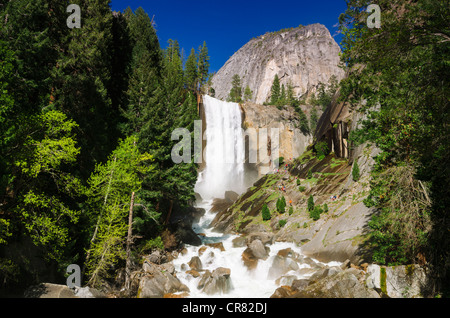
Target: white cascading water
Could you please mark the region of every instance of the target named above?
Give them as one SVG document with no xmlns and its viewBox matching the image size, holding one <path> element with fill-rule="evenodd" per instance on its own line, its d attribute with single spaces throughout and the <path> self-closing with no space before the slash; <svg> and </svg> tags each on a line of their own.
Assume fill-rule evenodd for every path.
<svg viewBox="0 0 450 318">
<path fill-rule="evenodd" d="M 200 194 L 203 199 L 207 200 L 215 198 L 224 198 L 225 191 L 232 190 L 240 194 L 245 191 L 244 178 L 244 167 L 245 155 L 244 142 L 242 128 L 242 118 L 239 103 L 224 102 L 206 95 L 203 99 L 206 122 L 206 147 L 204 159 L 206 164 L 205 170 L 200 173 L 198 182 L 194 190 Z"/>
<path fill-rule="evenodd" d="M 213 232 L 209 226 L 216 214 L 211 212 L 212 203 L 215 198 L 223 198 L 225 192 L 230 190 L 242 194 L 245 190 L 244 160 L 245 152 L 241 124 L 242 120 L 239 105 L 235 103 L 224 102 L 208 96 L 204 96 L 204 106 L 207 126 L 206 131 L 207 144 L 206 149 L 206 167 L 200 175 L 195 190 L 204 200 L 196 206 L 206 209 L 206 213 L 197 224 L 193 226 L 194 231 L 206 235 L 202 238 L 203 244 L 222 242 L 224 247 L 225 251 L 207 246 L 203 253 L 199 253 L 200 247 L 186 246 L 187 253 L 181 254 L 174 261 L 177 277 L 190 288 L 189 297 L 198 298 L 216 297 L 243 298 L 269 298 L 277 288 L 288 283 L 268 276 L 274 260 L 279 250 L 290 248 L 297 254 L 302 255 L 300 247 L 293 243 L 275 243 L 269 246 L 270 250 L 269 257 L 265 260 L 259 260 L 256 269 L 249 270 L 243 263 L 242 254 L 247 247 L 233 247 L 233 240 L 239 236 Z M 231 288 L 226 294 L 219 294 L 207 295 L 197 288 L 202 276 L 194 278 L 190 273 L 186 273 L 187 265 L 193 256 L 199 256 L 204 269 L 212 272 L 217 268 L 222 267 L 230 269 Z M 308 277 L 313 273 L 301 274 L 299 270 L 312 267 L 307 264 L 299 264 L 298 269 L 284 274 L 286 278 L 294 276 L 299 279 Z M 330 266 L 339 265 L 339 263 L 334 262 L 326 265 Z"/>
</svg>

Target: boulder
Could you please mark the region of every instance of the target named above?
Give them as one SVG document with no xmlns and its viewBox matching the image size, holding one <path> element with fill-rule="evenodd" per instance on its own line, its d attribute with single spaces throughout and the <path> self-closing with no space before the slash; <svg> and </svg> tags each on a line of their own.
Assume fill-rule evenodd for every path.
<svg viewBox="0 0 450 318">
<path fill-rule="evenodd" d="M 297 292 L 289 286 L 282 286 L 278 288 L 277 288 L 275 292 L 271 296 L 270 298 L 287 298 L 295 294 Z"/>
<path fill-rule="evenodd" d="M 372 264 L 367 266 L 367 272 L 365 280 L 366 285 L 370 288 L 372 288 L 389 297 L 394 298 L 414 298 L 421 297 L 426 291 L 428 287 L 428 282 L 425 270 L 420 265 L 410 265 L 387 267 Z"/>
<path fill-rule="evenodd" d="M 245 266 L 250 270 L 252 270 L 256 268 L 257 266 L 258 260 L 253 254 L 249 248 L 247 248 L 242 254 L 242 260 Z"/>
<path fill-rule="evenodd" d="M 199 248 L 198 253 L 199 256 L 202 256 L 203 254 L 207 249 L 207 247 L 205 246 L 203 246 Z"/>
<path fill-rule="evenodd" d="M 190 224 L 187 224 L 183 222 L 178 222 L 177 224 L 172 227 L 176 228 L 174 230 L 174 234 L 177 240 L 178 241 L 182 243 L 194 246 L 200 246 L 202 243 L 201 239 L 198 237 L 197 233 L 194 232 Z"/>
<path fill-rule="evenodd" d="M 298 280 L 294 280 L 292 283 L 291 287 L 293 290 L 300 291 L 308 287 L 311 282 L 310 280 L 304 279 L 300 279 Z"/>
<path fill-rule="evenodd" d="M 189 270 L 185 272 L 195 278 L 200 277 L 200 273 L 194 270 Z"/>
<path fill-rule="evenodd" d="M 275 279 L 287 273 L 292 270 L 297 271 L 299 267 L 294 254 L 291 249 L 286 249 L 278 252 L 273 261 L 268 273 L 268 279 Z"/>
<path fill-rule="evenodd" d="M 319 281 L 325 278 L 336 274 L 343 271 L 340 267 L 334 267 L 328 268 L 328 267 L 319 270 L 310 277 L 310 281 L 315 282 Z"/>
<path fill-rule="evenodd" d="M 165 294 L 175 293 L 182 292 L 189 292 L 189 288 L 185 285 L 180 282 L 178 278 L 169 273 L 165 271 L 156 271 L 152 274 L 147 274 L 140 280 L 137 298 L 163 298 Z"/>
<path fill-rule="evenodd" d="M 26 298 L 78 298 L 71 289 L 69 289 L 66 285 L 62 285 L 47 283 L 43 283 L 38 285 L 30 287 L 25 291 L 24 296 Z"/>
<path fill-rule="evenodd" d="M 216 199 L 218 198 L 214 199 L 211 208 L 211 212 L 219 213 L 223 213 L 225 211 L 234 203 L 229 200 L 225 199 Z"/>
<path fill-rule="evenodd" d="M 255 239 L 257 240 L 252 241 L 244 251 L 242 255 L 242 259 L 244 263 L 245 267 L 246 266 L 251 270 L 255 268 L 256 268 L 259 259 L 261 259 L 266 260 L 269 256 L 268 251 L 269 253 L 269 248 L 264 246 L 264 245 L 259 239 Z"/>
<path fill-rule="evenodd" d="M 225 199 L 229 201 L 230 202 L 234 203 L 239 198 L 239 194 L 233 191 L 226 191 L 225 194 Z"/>
<path fill-rule="evenodd" d="M 75 287 L 75 291 L 74 292 L 76 297 L 81 298 L 107 298 L 107 295 L 104 293 L 96 289 L 88 287 Z"/>
<path fill-rule="evenodd" d="M 183 292 L 184 293 L 176 294 L 173 293 L 165 294 L 163 298 L 172 299 L 180 299 L 189 297 L 189 293 Z"/>
<path fill-rule="evenodd" d="M 157 264 L 161 264 L 162 262 L 161 254 L 159 250 L 156 250 L 151 254 L 146 257 L 147 261 L 151 263 Z"/>
<path fill-rule="evenodd" d="M 254 232 L 247 235 L 246 240 L 247 245 L 251 243 L 255 240 L 259 240 L 265 245 L 273 245 L 274 235 L 273 233 L 265 232 Z"/>
<path fill-rule="evenodd" d="M 363 272 L 351 268 L 343 271 L 336 270 L 336 273 L 332 274 L 328 271 L 324 271 L 320 277 L 318 275 L 316 282 L 312 281 L 311 284 L 295 293 L 292 297 L 297 298 L 380 298 L 380 295 L 373 289 L 366 287 L 364 280 L 361 279 Z"/>
<path fill-rule="evenodd" d="M 305 277 L 311 276 L 313 274 L 318 270 L 316 269 L 305 267 L 303 268 L 300 268 L 297 272 L 300 276 Z"/>
<path fill-rule="evenodd" d="M 197 203 L 201 203 L 203 200 L 203 199 L 199 193 L 195 192 L 194 191 L 195 198 Z"/>
<path fill-rule="evenodd" d="M 199 283 L 198 288 L 202 290 L 205 294 L 209 295 L 224 294 L 228 293 L 231 288 L 231 281 L 230 277 L 231 273 L 231 269 L 221 267 L 216 269 L 212 272 L 206 271 L 202 277 Z"/>
<path fill-rule="evenodd" d="M 246 240 L 248 240 L 244 237 L 240 236 L 232 240 L 233 248 L 237 248 L 246 246 Z"/>
<path fill-rule="evenodd" d="M 219 243 L 209 243 L 205 245 L 211 247 L 213 248 L 216 248 L 222 251 L 223 253 L 225 250 L 225 249 L 222 242 L 217 242 Z"/>
<path fill-rule="evenodd" d="M 343 215 L 336 218 L 329 218 L 324 221 L 316 235 L 307 243 L 302 246 L 302 251 L 305 255 L 316 259 L 325 263 L 333 261 L 344 262 L 349 259 L 353 264 L 360 264 L 364 258 L 361 248 L 365 239 L 365 230 L 374 210 L 366 207 L 363 202 L 347 207 L 340 207 L 343 211 Z"/>
<path fill-rule="evenodd" d="M 199 257 L 197 256 L 193 256 L 195 257 L 192 257 L 188 264 L 190 268 L 197 271 L 201 271 L 203 267 L 202 263 Z"/>
<path fill-rule="evenodd" d="M 261 259 L 266 260 L 269 256 L 269 248 L 264 246 L 263 242 L 258 239 L 256 239 L 249 244 L 248 247 L 251 251 L 251 252 L 257 259 Z"/>
<path fill-rule="evenodd" d="M 278 278 L 275 282 L 278 285 L 287 286 L 291 286 L 296 279 L 297 281 L 297 276 L 291 275 L 285 275 L 287 276 L 282 276 Z"/>
</svg>

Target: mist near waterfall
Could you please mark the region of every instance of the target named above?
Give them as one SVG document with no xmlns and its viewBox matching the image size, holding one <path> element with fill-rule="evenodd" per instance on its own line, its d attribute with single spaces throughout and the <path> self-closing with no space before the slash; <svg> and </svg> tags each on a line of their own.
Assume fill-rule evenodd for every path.
<svg viewBox="0 0 450 318">
<path fill-rule="evenodd" d="M 225 102 L 206 95 L 203 98 L 206 123 L 205 140 L 206 138 L 206 147 L 204 151 L 204 159 L 206 166 L 204 170 L 200 172 L 195 191 L 200 194 L 203 199 L 207 200 L 215 198 L 223 198 L 226 191 L 233 191 L 241 195 L 246 190 L 245 173 L 245 145 L 242 128 L 242 116 L 239 104 L 230 102 Z"/>
</svg>

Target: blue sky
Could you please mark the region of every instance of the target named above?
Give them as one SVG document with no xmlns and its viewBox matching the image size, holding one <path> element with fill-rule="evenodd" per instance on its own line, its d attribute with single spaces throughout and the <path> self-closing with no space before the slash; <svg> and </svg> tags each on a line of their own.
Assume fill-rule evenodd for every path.
<svg viewBox="0 0 450 318">
<path fill-rule="evenodd" d="M 115 11 L 123 11 L 129 6 L 133 11 L 141 6 L 156 23 L 156 27 L 161 46 L 165 48 L 169 39 L 177 39 L 188 55 L 192 47 L 196 49 L 206 41 L 211 59 L 210 71 L 218 71 L 232 55 L 251 39 L 270 31 L 275 31 L 285 28 L 294 27 L 316 23 L 324 24 L 330 31 L 331 35 L 335 35 L 337 31 L 338 16 L 347 9 L 345 0 L 282 0 L 276 1 L 258 0 L 229 0 L 225 1 L 211 0 L 193 0 L 189 1 L 173 0 L 111 0 L 111 8 Z M 334 39 L 339 43 L 341 38 L 338 36 Z"/>
</svg>

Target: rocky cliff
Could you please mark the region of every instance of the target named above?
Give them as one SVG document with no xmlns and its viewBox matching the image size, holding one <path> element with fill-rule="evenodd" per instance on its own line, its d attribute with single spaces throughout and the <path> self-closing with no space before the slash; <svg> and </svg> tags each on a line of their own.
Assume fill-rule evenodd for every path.
<svg viewBox="0 0 450 318">
<path fill-rule="evenodd" d="M 253 92 L 253 102 L 260 104 L 264 103 L 270 95 L 270 91 L 275 75 L 278 74 L 281 84 L 287 85 L 289 83 L 293 84 L 295 96 L 300 97 L 315 92 L 318 83 L 328 84 L 330 78 L 334 75 L 338 81 L 344 77 L 345 73 L 339 66 L 340 60 L 339 56 L 340 48 L 326 27 L 320 24 L 313 24 L 308 26 L 268 33 L 257 38 L 251 40 L 232 56 L 213 78 L 213 86 L 217 98 L 224 100 L 228 97 L 231 87 L 232 78 L 236 73 L 240 76 L 243 89 L 248 85 Z"/>
<path fill-rule="evenodd" d="M 278 157 L 282 157 L 288 159 L 297 157 L 304 153 L 313 140 L 312 134 L 300 132 L 300 119 L 298 114 L 293 107 L 286 106 L 281 109 L 269 105 L 265 106 L 249 102 L 241 105 L 243 116 L 243 127 L 246 132 L 247 156 L 250 151 L 257 152 L 261 151 L 261 144 L 265 144 L 257 140 L 261 129 L 266 129 L 269 137 L 273 129 L 278 129 L 279 137 L 278 148 L 274 142 L 271 152 L 278 151 Z M 256 168 L 259 177 L 272 171 L 267 164 L 258 164 L 255 166 L 246 167 L 251 169 Z M 306 106 L 299 107 L 309 116 L 310 107 Z M 272 145 L 272 142 L 268 142 L 267 145 Z"/>
</svg>

